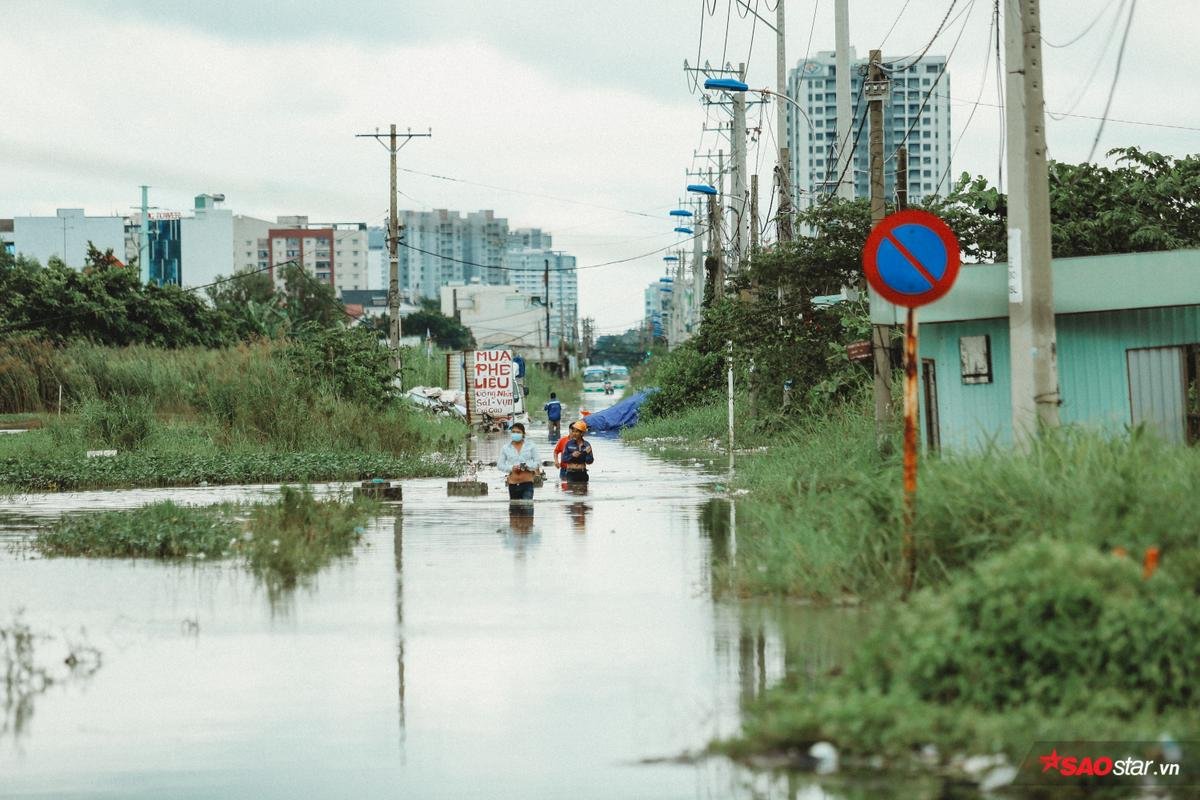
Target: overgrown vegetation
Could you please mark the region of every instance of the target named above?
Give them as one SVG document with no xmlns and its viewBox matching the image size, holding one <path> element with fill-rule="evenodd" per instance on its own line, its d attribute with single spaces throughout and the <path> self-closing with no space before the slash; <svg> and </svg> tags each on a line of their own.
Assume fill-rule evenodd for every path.
<svg viewBox="0 0 1200 800">
<path fill-rule="evenodd" d="M 365 330 L 313 326 L 290 338 L 258 341 L 224 349 L 186 348 L 171 350 L 141 346 L 114 348 L 78 343 L 62 346 L 26 339 L 0 340 L 0 407 L 10 412 L 56 410 L 61 386 L 65 415 L 47 417 L 39 429 L 0 440 L 0 485 L 23 489 L 42 489 L 145 485 L 180 485 L 195 481 L 222 482 L 346 479 L 384 475 L 444 474 L 452 468 L 422 459 L 426 452 L 455 449 L 464 428 L 452 420 L 428 418 L 397 398 L 388 355 Z M 85 459 L 86 450 L 118 449 L 117 457 Z"/>
<path fill-rule="evenodd" d="M 825 306 L 814 299 L 861 283 L 858 264 L 870 225 L 866 203 L 830 200 L 798 214 L 798 229 L 816 233 L 752 256 L 750 267 L 717 292 L 710 279 L 699 335 L 638 368 L 637 380 L 663 389 L 644 406 L 643 422 L 626 436 L 720 447 L 725 435 L 726 342 L 732 342 L 737 397 L 736 436 L 740 448 L 765 446 L 765 453 L 740 453 L 733 484 L 751 493 L 738 504 L 737 559 L 714 559 L 718 585 L 743 593 L 879 605 L 877 630 L 835 673 L 805 682 L 798 676 L 775 690 L 753 711 L 735 751 L 800 748 L 820 739 L 834 742 L 843 753 L 905 759 L 930 743 L 943 755 L 1005 751 L 1015 760 L 1037 739 L 1154 740 L 1164 731 L 1181 740 L 1200 735 L 1193 713 L 1200 656 L 1193 643 L 1199 625 L 1200 556 L 1190 498 L 1200 495 L 1200 452 L 1166 445 L 1140 430 L 1118 437 L 1071 429 L 1045 432 L 1027 453 L 997 448 L 923 459 L 916 505 L 917 592 L 901 604 L 902 473 L 895 431 L 888 432 L 893 448 L 879 448 L 869 398 L 870 366 L 847 361 L 845 344 L 870 337 L 865 306 L 854 301 Z M 1172 158 L 1131 148 L 1114 151 L 1118 166 L 1052 164 L 1051 189 L 1054 255 L 1064 257 L 1200 246 L 1200 213 L 1191 198 L 1200 185 L 1200 157 Z M 1005 259 L 1007 199 L 984 180 L 964 176 L 949 195 L 928 203 L 957 232 L 968 261 Z M 1144 579 L 1141 558 L 1155 547 L 1163 566 Z"/>
<path fill-rule="evenodd" d="M 133 509 L 64 517 L 37 535 L 33 546 L 46 556 L 66 556 L 159 559 L 241 557 L 272 593 L 293 587 L 334 560 L 349 555 L 362 534 L 365 521 L 375 505 L 369 500 L 316 499 L 309 488 L 284 487 L 275 501 L 267 503 L 190 507 L 167 501 Z"/>
</svg>

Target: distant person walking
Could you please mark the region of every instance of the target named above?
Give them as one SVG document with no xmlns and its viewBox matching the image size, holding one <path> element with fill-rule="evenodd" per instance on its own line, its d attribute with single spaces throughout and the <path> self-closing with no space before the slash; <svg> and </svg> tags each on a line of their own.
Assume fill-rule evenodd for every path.
<svg viewBox="0 0 1200 800">
<path fill-rule="evenodd" d="M 560 436 L 560 425 L 562 410 L 562 405 L 558 400 L 555 392 L 551 392 L 549 401 L 544 406 L 544 410 L 547 415 L 549 431 L 549 439 L 554 440 Z"/>
<path fill-rule="evenodd" d="M 588 429 L 587 423 L 581 420 L 571 424 L 567 440 L 564 445 L 559 459 L 561 479 L 568 483 L 580 483 L 589 481 L 588 468 L 594 461 L 591 444 L 586 441 L 584 436 Z"/>
<path fill-rule="evenodd" d="M 525 425 L 519 422 L 512 425 L 510 434 L 511 440 L 502 450 L 497 462 L 497 466 L 501 473 L 505 475 L 510 500 L 532 500 L 534 495 L 534 478 L 540 467 L 540 461 L 534 444 L 525 438 Z"/>
</svg>

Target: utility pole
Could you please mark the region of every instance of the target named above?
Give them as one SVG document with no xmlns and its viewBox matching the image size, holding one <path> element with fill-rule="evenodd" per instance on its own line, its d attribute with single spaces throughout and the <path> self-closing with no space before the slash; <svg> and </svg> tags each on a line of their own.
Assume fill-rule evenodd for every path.
<svg viewBox="0 0 1200 800">
<path fill-rule="evenodd" d="M 1059 390 L 1051 260 L 1051 236 L 1044 114 L 1044 94 L 1040 29 L 1040 0 L 1017 0 L 1005 4 L 1006 79 L 1009 198 L 1008 215 L 1009 300 L 1012 426 L 1015 443 L 1026 447 L 1041 427 L 1053 428 L 1059 426 Z"/>
<path fill-rule="evenodd" d="M 883 103 L 890 93 L 890 82 L 881 69 L 881 50 L 871 50 L 864 94 L 869 103 L 870 127 L 869 149 L 870 165 L 870 201 L 872 226 L 879 224 L 886 215 L 884 191 Z M 891 383 L 892 375 L 890 351 L 891 326 L 886 325 L 872 325 L 874 376 L 873 388 L 877 439 L 882 447 L 891 411 Z"/>
<path fill-rule="evenodd" d="M 544 284 L 543 301 L 545 309 L 545 338 L 546 348 L 549 349 L 551 344 L 550 333 L 549 269 L 549 259 L 544 259 L 544 271 L 543 282 Z"/>
<path fill-rule="evenodd" d="M 750 180 L 751 185 L 750 192 L 750 217 L 749 221 L 750 229 L 750 252 L 752 259 L 759 248 L 759 205 L 758 174 L 753 174 Z"/>
<path fill-rule="evenodd" d="M 793 235 L 792 224 L 792 209 L 790 189 L 790 158 L 787 134 L 787 113 L 783 97 L 789 97 L 787 82 L 785 36 L 785 0 L 777 0 L 776 9 L 776 91 L 782 97 L 776 98 L 776 133 L 779 149 L 779 156 L 776 168 L 776 180 L 779 196 L 779 205 L 776 219 L 777 241 L 782 242 L 791 241 Z"/>
<path fill-rule="evenodd" d="M 392 352 L 392 367 L 395 371 L 399 387 L 402 388 L 402 362 L 400 354 L 401 323 L 399 310 L 400 302 L 398 251 L 400 232 L 397 204 L 397 151 L 414 138 L 431 138 L 431 132 L 413 134 L 410 129 L 405 133 L 397 134 L 396 125 L 391 123 L 386 145 L 384 141 L 384 135 L 379 133 L 367 134 L 356 134 L 356 138 L 374 138 L 388 150 L 390 158 L 390 208 L 388 232 L 389 260 L 389 285 L 388 302 L 389 324 L 389 348 Z M 398 139 L 403 139 L 403 143 L 397 146 Z"/>
<path fill-rule="evenodd" d="M 732 99 L 733 105 L 733 120 L 731 134 L 731 148 L 732 170 L 731 183 L 733 220 L 735 225 L 733 233 L 733 270 L 739 273 L 744 270 L 746 259 L 747 196 L 746 181 L 747 172 L 746 141 L 746 101 L 745 92 L 735 92 Z M 738 70 L 739 81 L 745 81 L 745 64 L 741 63 Z"/>
<path fill-rule="evenodd" d="M 896 184 L 897 204 L 899 210 L 907 209 L 908 193 L 908 156 L 906 146 L 900 145 L 897 150 Z"/>
<path fill-rule="evenodd" d="M 704 248 L 699 225 L 697 223 L 693 240 L 692 280 L 692 309 L 691 318 L 693 326 L 693 333 L 697 332 L 701 319 L 701 310 L 704 297 L 705 267 Z M 703 205 L 697 200 L 694 205 L 695 211 L 695 218 L 699 223 L 702 219 Z"/>
<path fill-rule="evenodd" d="M 141 219 L 139 231 L 139 249 L 138 254 L 139 262 L 140 282 L 144 285 L 150 282 L 148 239 L 148 185 L 141 185 Z M 64 243 L 64 261 L 66 257 L 66 248 Z"/>
<path fill-rule="evenodd" d="M 835 0 L 835 38 L 836 60 L 835 89 L 836 93 L 837 135 L 837 175 L 842 176 L 844 169 L 850 174 L 850 182 L 839 182 L 836 195 L 843 200 L 854 200 L 855 184 L 852 172 L 846 170 L 846 165 L 853 157 L 849 139 L 852 112 L 851 99 L 851 49 L 849 43 L 849 17 L 848 0 Z"/>
<path fill-rule="evenodd" d="M 724 293 L 725 274 L 723 238 L 722 232 L 723 222 L 723 208 L 718 195 L 708 195 L 709 206 L 708 211 L 709 221 L 708 246 L 709 250 L 708 261 L 711 265 L 712 293 L 711 302 L 715 304 Z M 723 164 L 722 155 L 719 151 L 719 164 Z"/>
</svg>

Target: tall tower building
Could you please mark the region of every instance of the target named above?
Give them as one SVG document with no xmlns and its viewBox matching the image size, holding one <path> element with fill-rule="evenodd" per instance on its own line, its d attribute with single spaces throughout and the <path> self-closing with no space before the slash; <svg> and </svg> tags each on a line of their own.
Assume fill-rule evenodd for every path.
<svg viewBox="0 0 1200 800">
<path fill-rule="evenodd" d="M 846 143 L 839 143 L 837 132 L 836 60 L 834 51 L 819 52 L 789 72 L 788 95 L 805 110 L 808 119 L 789 103 L 787 113 L 787 139 L 791 157 L 792 181 L 798 208 L 805 208 L 836 190 L 840 175 L 837 153 L 839 146 L 854 147 L 851 165 L 842 180 L 853 183 L 855 197 L 869 198 L 869 121 L 862 123 L 869 107 L 862 90 L 868 60 L 855 57 L 854 48 L 850 49 L 852 116 Z M 939 192 L 945 193 L 954 177 L 950 175 L 951 161 L 950 73 L 934 83 L 947 61 L 945 56 L 927 56 L 914 63 L 910 58 L 885 58 L 882 63 L 891 78 L 891 99 L 883 104 L 883 119 L 885 195 L 890 199 L 895 196 L 895 151 L 907 134 L 910 202 Z"/>
</svg>

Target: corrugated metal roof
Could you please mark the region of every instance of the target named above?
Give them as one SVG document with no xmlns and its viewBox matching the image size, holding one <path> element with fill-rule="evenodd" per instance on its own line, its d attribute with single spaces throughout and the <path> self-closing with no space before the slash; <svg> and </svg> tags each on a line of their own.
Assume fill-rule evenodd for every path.
<svg viewBox="0 0 1200 800">
<path fill-rule="evenodd" d="M 1200 249 L 1055 259 L 1052 265 L 1056 315 L 1127 309 L 1179 306 L 1200 304 Z M 1008 317 L 1007 263 L 963 265 L 952 291 L 941 299 L 920 309 L 921 324 Z M 904 319 L 890 303 L 880 300 L 872 291 L 871 318 L 878 324 L 897 324 Z"/>
</svg>

